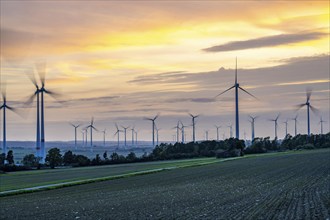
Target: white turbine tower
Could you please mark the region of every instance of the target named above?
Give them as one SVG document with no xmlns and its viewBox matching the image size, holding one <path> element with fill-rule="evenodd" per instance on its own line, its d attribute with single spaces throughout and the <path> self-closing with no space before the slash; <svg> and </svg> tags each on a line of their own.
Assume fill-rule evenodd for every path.
<svg viewBox="0 0 330 220">
<path fill-rule="evenodd" d="M 116 133 L 115 131 L 114 135 L 117 135 L 117 146 L 119 149 L 120 143 L 120 132 L 124 132 L 121 130 L 120 130 L 117 124 L 118 123 L 115 123 L 116 129 Z"/>
<path fill-rule="evenodd" d="M 251 124 L 251 134 L 252 132 L 251 137 L 251 138 L 252 143 L 255 137 L 255 120 L 259 117 L 257 116 L 254 117 L 250 115 L 248 116 L 252 119 L 249 121 Z"/>
<path fill-rule="evenodd" d="M 94 118 L 92 117 L 90 125 L 89 124 L 86 128 L 86 132 L 89 127 L 90 129 L 90 142 L 91 152 L 93 152 L 93 130 L 97 131 L 99 130 L 95 128 L 94 125 Z"/>
<path fill-rule="evenodd" d="M 176 142 L 179 143 L 179 132 L 181 129 L 179 125 L 180 121 L 178 121 L 176 126 L 172 128 L 175 129 L 176 129 Z"/>
<path fill-rule="evenodd" d="M 159 127 L 158 129 L 156 125 L 155 127 L 156 131 L 156 142 L 158 146 L 159 144 L 159 130 L 161 130 Z"/>
<path fill-rule="evenodd" d="M 182 143 L 186 142 L 185 141 L 185 135 L 184 128 L 189 126 L 185 126 L 180 120 L 181 126 L 182 139 Z"/>
<path fill-rule="evenodd" d="M 277 139 L 277 133 L 278 123 L 277 122 L 280 115 L 280 112 L 275 119 L 269 119 L 269 121 L 273 121 L 275 126 L 275 134 L 274 139 Z"/>
<path fill-rule="evenodd" d="M 298 120 L 297 122 L 298 115 L 296 115 L 296 117 L 290 120 L 294 120 L 295 122 L 295 137 L 297 134 L 297 124 Z"/>
<path fill-rule="evenodd" d="M 323 120 L 322 117 L 321 115 L 319 123 L 320 125 L 320 130 L 322 136 L 323 134 L 323 123 L 325 123 L 327 122 Z"/>
<path fill-rule="evenodd" d="M 124 144 L 125 148 L 127 144 L 127 130 L 129 127 L 130 126 L 127 127 L 121 126 L 124 130 Z"/>
<path fill-rule="evenodd" d="M 100 131 L 103 133 L 103 145 L 105 148 L 105 142 L 106 142 L 105 138 L 106 134 L 106 129 L 102 130 L 104 131 Z"/>
<path fill-rule="evenodd" d="M 158 114 L 153 118 L 143 118 L 146 120 L 152 121 L 152 144 L 154 148 L 155 146 L 155 121 L 159 116 L 159 114 Z"/>
<path fill-rule="evenodd" d="M 190 115 L 192 119 L 193 133 L 193 142 L 195 142 L 195 119 L 199 117 L 201 115 L 192 115 L 190 112 L 189 115 Z"/>
<path fill-rule="evenodd" d="M 77 128 L 81 126 L 81 124 L 75 125 L 71 123 L 69 124 L 74 127 L 75 137 L 75 150 L 77 150 Z"/>
<path fill-rule="evenodd" d="M 226 127 L 230 128 L 230 138 L 234 137 L 233 136 L 232 125 L 231 123 L 230 125 Z"/>
<path fill-rule="evenodd" d="M 285 137 L 287 137 L 288 131 L 288 119 L 284 122 L 283 122 L 285 125 Z"/>
<path fill-rule="evenodd" d="M 214 125 L 216 129 L 217 133 L 217 141 L 219 141 L 219 128 L 220 130 L 221 126 Z"/>
<path fill-rule="evenodd" d="M 135 126 L 134 126 L 130 129 L 132 133 L 131 132 L 132 136 L 132 146 L 134 146 L 134 138 Z"/>
<path fill-rule="evenodd" d="M 205 131 L 205 140 L 208 141 L 208 132 L 210 131 L 206 130 Z"/>
<path fill-rule="evenodd" d="M 7 109 L 11 111 L 16 112 L 16 109 L 7 105 L 6 94 L 5 92 L 2 92 L 3 103 L 0 107 L 0 110 L 3 110 L 3 148 L 2 152 L 5 154 L 7 153 L 7 149 L 6 136 L 6 111 Z"/>
</svg>

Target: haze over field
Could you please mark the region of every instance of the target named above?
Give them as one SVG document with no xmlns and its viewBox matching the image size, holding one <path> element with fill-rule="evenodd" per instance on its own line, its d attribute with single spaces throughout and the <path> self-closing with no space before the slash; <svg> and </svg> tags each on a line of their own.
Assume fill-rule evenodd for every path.
<svg viewBox="0 0 330 220">
<path fill-rule="evenodd" d="M 216 138 L 215 124 L 222 125 L 221 135 L 229 136 L 227 125 L 235 123 L 234 92 L 231 91 L 214 100 L 216 95 L 234 84 L 235 57 L 238 59 L 238 77 L 240 85 L 261 100 L 256 100 L 240 92 L 240 132 L 243 139 L 244 130 L 250 138 L 249 114 L 261 116 L 256 122 L 256 136 L 274 136 L 273 123 L 267 120 L 281 112 L 278 137 L 283 138 L 285 131 L 283 121 L 295 117 L 294 106 L 306 102 L 305 87 L 314 88 L 310 103 L 318 108 L 325 121 L 324 133 L 329 132 L 329 1 L 269 1 L 265 2 L 215 1 L 192 2 L 158 1 L 67 1 L 0 1 L 1 47 L 1 90 L 6 85 L 8 104 L 17 108 L 22 107 L 29 113 L 27 118 L 22 118 L 12 113 L 7 113 L 7 140 L 35 140 L 35 103 L 30 108 L 22 105 L 35 90 L 26 73 L 34 66 L 35 61 L 47 60 L 46 87 L 62 94 L 59 103 L 49 96 L 45 98 L 46 140 L 73 140 L 73 129 L 67 122 L 80 122 L 87 126 L 94 115 L 96 128 L 109 130 L 107 140 L 116 141 L 114 122 L 126 126 L 135 126 L 139 132 L 139 139 L 151 140 L 151 122 L 142 119 L 161 113 L 156 123 L 160 129 L 160 140 L 173 140 L 174 127 L 180 118 L 186 126 L 192 123 L 187 113 L 202 114 L 197 120 L 196 129 L 197 140 L 204 139 L 204 131 L 209 129 L 209 139 Z M 298 133 L 306 133 L 306 108 L 299 110 Z M 319 133 L 319 116 L 311 113 L 311 133 Z M 191 140 L 192 130 L 190 126 L 186 129 L 187 141 Z M 289 133 L 294 134 L 294 121 L 289 121 Z M 102 140 L 102 133 L 95 133 L 94 140 Z"/>
</svg>

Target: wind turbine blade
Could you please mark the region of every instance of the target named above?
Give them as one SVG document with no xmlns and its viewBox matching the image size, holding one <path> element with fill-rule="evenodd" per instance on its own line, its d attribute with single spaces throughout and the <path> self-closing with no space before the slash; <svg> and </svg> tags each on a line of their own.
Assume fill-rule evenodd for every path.
<svg viewBox="0 0 330 220">
<path fill-rule="evenodd" d="M 311 105 L 310 106 L 310 107 L 314 114 L 319 115 L 320 111 L 316 108 Z"/>
<path fill-rule="evenodd" d="M 61 96 L 61 94 L 57 93 L 47 89 L 48 90 L 44 89 L 44 92 L 49 95 L 53 97 L 54 99 L 58 100 Z"/>
<path fill-rule="evenodd" d="M 142 119 L 147 120 L 153 121 L 152 120 L 154 119 L 150 118 L 147 118 L 145 117 Z"/>
<path fill-rule="evenodd" d="M 153 119 L 153 121 L 157 119 L 159 116 L 159 112 Z"/>
<path fill-rule="evenodd" d="M 312 89 L 311 88 L 307 88 L 306 90 L 306 94 L 307 102 L 309 101 L 312 93 Z"/>
<path fill-rule="evenodd" d="M 26 73 L 28 77 L 33 84 L 34 85 L 36 86 L 34 87 L 38 87 L 34 72 L 32 69 L 29 69 Z"/>
<path fill-rule="evenodd" d="M 306 105 L 307 104 L 298 104 L 300 105 L 295 105 L 295 111 L 297 111 Z"/>
<path fill-rule="evenodd" d="M 35 93 L 31 95 L 25 103 L 25 105 L 31 105 L 32 104 L 34 99 L 36 95 Z"/>
<path fill-rule="evenodd" d="M 222 92 L 213 98 L 216 98 L 221 95 L 225 93 L 235 87 L 236 86 L 233 86 L 231 87 L 226 90 Z"/>
<path fill-rule="evenodd" d="M 259 99 L 250 93 L 246 91 L 246 90 L 241 87 L 239 87 L 240 89 L 249 95 L 253 97 L 258 100 L 259 100 Z"/>
<path fill-rule="evenodd" d="M 39 62 L 35 63 L 36 68 L 40 78 L 42 85 L 43 86 L 45 85 L 45 81 L 46 67 L 46 62 L 44 61 Z"/>
<path fill-rule="evenodd" d="M 280 113 L 279 113 L 276 118 L 275 120 L 277 121 L 280 116 Z"/>
</svg>

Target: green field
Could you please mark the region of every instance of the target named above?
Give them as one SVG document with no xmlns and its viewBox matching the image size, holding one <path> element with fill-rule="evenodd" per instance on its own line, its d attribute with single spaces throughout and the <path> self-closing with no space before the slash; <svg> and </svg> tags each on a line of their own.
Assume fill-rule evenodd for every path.
<svg viewBox="0 0 330 220">
<path fill-rule="evenodd" d="M 145 171 L 153 171 L 159 169 L 166 169 L 178 167 L 197 165 L 207 163 L 211 163 L 221 161 L 214 158 L 202 158 L 200 159 L 177 160 L 169 161 L 163 161 L 140 163 L 123 164 L 117 165 L 96 166 L 90 167 L 68 168 L 53 169 L 15 172 L 0 175 L 0 192 L 11 190 L 41 186 L 45 185 L 69 182 L 75 181 L 88 180 L 96 178 L 102 178 L 111 177 Z"/>
<path fill-rule="evenodd" d="M 330 173 L 329 150 L 317 150 L 306 152 L 266 155 L 204 165 L 168 170 L 161 172 L 87 184 L 39 192 L 1 197 L 1 215 L 3 219 L 326 219 L 330 217 Z"/>
</svg>

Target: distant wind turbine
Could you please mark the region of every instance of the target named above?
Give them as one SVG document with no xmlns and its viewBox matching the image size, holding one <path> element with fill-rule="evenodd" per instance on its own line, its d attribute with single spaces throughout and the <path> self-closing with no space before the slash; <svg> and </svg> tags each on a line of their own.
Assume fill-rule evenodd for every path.
<svg viewBox="0 0 330 220">
<path fill-rule="evenodd" d="M 97 131 L 99 130 L 95 128 L 94 125 L 94 118 L 92 117 L 90 125 L 89 124 L 86 128 L 86 132 L 89 127 L 90 129 L 90 142 L 91 152 L 93 152 L 93 130 Z"/>
<path fill-rule="evenodd" d="M 124 144 L 125 148 L 127 144 L 127 130 L 129 127 L 130 126 L 127 127 L 121 126 L 124 130 Z"/>
<path fill-rule="evenodd" d="M 159 114 L 158 114 L 153 118 L 145 118 L 143 119 L 152 121 L 152 142 L 154 148 L 155 146 L 155 121 L 159 116 Z"/>
<path fill-rule="evenodd" d="M 117 135 L 117 145 L 119 149 L 120 137 L 120 132 L 124 132 L 121 130 L 120 130 L 117 124 L 118 123 L 115 123 L 116 129 L 116 133 L 115 131 L 114 135 Z"/>
<path fill-rule="evenodd" d="M 323 120 L 321 116 L 320 119 L 319 123 L 321 127 L 320 126 L 321 131 L 320 129 L 322 135 L 323 133 L 323 123 L 325 123 L 327 122 Z"/>
<path fill-rule="evenodd" d="M 161 130 L 159 127 L 158 129 L 156 125 L 155 127 L 156 131 L 156 142 L 158 146 L 159 144 L 159 130 Z"/>
<path fill-rule="evenodd" d="M 279 113 L 275 119 L 269 119 L 269 121 L 273 121 L 275 126 L 275 135 L 274 139 L 277 139 L 277 131 L 278 123 L 277 122 L 280 115 Z"/>
<path fill-rule="evenodd" d="M 136 129 L 134 133 L 135 133 L 135 144 L 137 147 L 138 139 L 138 131 Z"/>
<path fill-rule="evenodd" d="M 3 103 L 0 107 L 0 111 L 2 108 L 3 112 L 3 153 L 6 154 L 7 152 L 6 133 L 6 111 L 7 109 L 11 111 L 16 112 L 16 109 L 7 105 L 6 94 L 5 92 L 2 92 Z"/>
<path fill-rule="evenodd" d="M 174 129 L 175 127 L 176 131 L 176 137 L 177 141 L 175 142 L 179 143 L 179 130 L 181 130 L 180 126 L 179 125 L 180 121 L 178 121 L 176 126 L 172 128 Z"/>
<path fill-rule="evenodd" d="M 301 108 L 305 106 L 306 104 L 307 108 L 307 133 L 309 137 L 310 135 L 310 108 L 316 115 L 318 111 L 318 110 L 310 104 L 310 99 L 312 92 L 312 90 L 311 89 L 307 89 L 306 92 L 306 103 L 300 104 L 295 107 L 297 107 L 297 111 Z"/>
<path fill-rule="evenodd" d="M 232 128 L 232 124 L 228 126 L 226 126 L 230 128 L 230 138 L 234 137 L 233 136 Z"/>
<path fill-rule="evenodd" d="M 208 129 L 207 131 L 206 129 L 205 134 L 206 141 L 208 141 Z"/>
<path fill-rule="evenodd" d="M 296 115 L 295 118 L 291 119 L 292 120 L 296 121 L 295 122 L 295 137 L 297 134 L 297 121 L 298 115 Z"/>
<path fill-rule="evenodd" d="M 236 128 L 235 126 L 236 132 L 236 138 L 239 139 L 239 105 L 238 100 L 239 102 L 238 95 L 238 91 L 239 89 L 256 99 L 258 99 L 255 96 L 248 92 L 246 90 L 239 86 L 239 84 L 237 78 L 237 57 L 236 59 L 236 63 L 235 78 L 235 82 L 233 86 L 222 92 L 215 97 L 215 98 L 221 95 L 234 88 L 235 88 L 235 116 Z"/>
<path fill-rule="evenodd" d="M 220 126 L 213 125 L 216 127 L 217 135 L 217 141 L 219 141 L 219 129 L 222 127 Z"/>
<path fill-rule="evenodd" d="M 288 131 L 288 119 L 284 122 L 283 122 L 285 125 L 285 137 L 287 137 Z"/>
<path fill-rule="evenodd" d="M 255 137 L 255 120 L 259 117 L 257 116 L 254 117 L 250 115 L 249 116 L 251 120 L 248 121 L 251 123 L 251 134 L 252 132 L 251 137 L 251 141 L 253 141 Z"/>
<path fill-rule="evenodd" d="M 105 129 L 102 131 L 103 135 L 103 145 L 105 148 L 105 139 L 106 133 L 106 129 Z"/>
<path fill-rule="evenodd" d="M 74 127 L 75 135 L 75 148 L 77 151 L 77 128 L 81 126 L 80 124 L 76 125 L 75 125 L 71 123 L 69 124 Z"/>
<path fill-rule="evenodd" d="M 82 143 L 84 147 L 85 144 L 85 134 L 84 130 L 81 131 L 82 135 Z"/>
<path fill-rule="evenodd" d="M 184 128 L 189 126 L 185 126 L 181 121 L 181 127 L 182 139 L 182 143 L 186 142 L 185 141 L 185 135 Z"/>
<path fill-rule="evenodd" d="M 195 119 L 199 117 L 201 115 L 192 115 L 190 112 L 189 115 L 190 115 L 192 119 L 193 133 L 193 142 L 195 142 Z"/>
<path fill-rule="evenodd" d="M 130 129 L 132 133 L 132 146 L 134 146 L 134 138 L 135 126 L 134 126 Z"/>
</svg>

